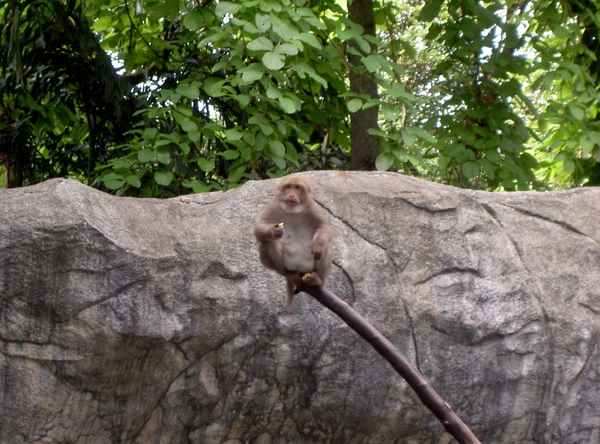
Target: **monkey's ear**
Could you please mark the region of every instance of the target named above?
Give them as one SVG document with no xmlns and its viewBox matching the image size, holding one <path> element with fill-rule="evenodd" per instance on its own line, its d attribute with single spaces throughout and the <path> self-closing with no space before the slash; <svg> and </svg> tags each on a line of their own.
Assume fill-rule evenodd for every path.
<svg viewBox="0 0 600 444">
<path fill-rule="evenodd" d="M 277 187 L 277 191 L 280 191 L 284 189 L 291 181 L 289 177 L 284 177 L 280 179 L 278 184 Z"/>
<path fill-rule="evenodd" d="M 304 184 L 306 188 L 307 193 L 310 195 L 312 195 L 312 188 L 310 184 L 308 182 L 304 181 Z"/>
</svg>

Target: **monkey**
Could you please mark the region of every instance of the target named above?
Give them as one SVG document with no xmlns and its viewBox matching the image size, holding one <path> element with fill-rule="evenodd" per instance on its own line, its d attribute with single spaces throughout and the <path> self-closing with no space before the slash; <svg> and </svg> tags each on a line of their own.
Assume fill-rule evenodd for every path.
<svg viewBox="0 0 600 444">
<path fill-rule="evenodd" d="M 332 265 L 332 253 L 330 245 L 334 233 L 312 196 L 312 187 L 305 179 L 295 176 L 283 178 L 279 183 L 275 197 L 263 213 L 254 229 L 254 233 L 259 245 L 259 254 L 261 262 L 266 268 L 272 269 L 286 278 L 287 300 L 286 307 L 289 314 L 293 310 L 295 290 L 303 286 L 320 286 L 324 285 L 330 273 Z"/>
</svg>

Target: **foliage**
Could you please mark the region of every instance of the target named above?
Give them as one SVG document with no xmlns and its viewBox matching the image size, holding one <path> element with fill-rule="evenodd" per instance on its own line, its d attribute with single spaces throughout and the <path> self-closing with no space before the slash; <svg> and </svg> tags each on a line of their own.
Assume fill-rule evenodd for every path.
<svg viewBox="0 0 600 444">
<path fill-rule="evenodd" d="M 474 2 L 470 0 L 455 0 L 444 2 L 438 0 L 425 4 L 417 17 L 413 8 L 387 7 L 385 20 L 389 23 L 401 23 L 402 32 L 388 25 L 390 54 L 395 37 L 404 46 L 413 48 L 401 62 L 406 74 L 400 79 L 416 97 L 414 111 L 408 115 L 408 125 L 425 129 L 436 139 L 416 146 L 415 153 L 423 163 L 413 162 L 415 174 L 461 186 L 486 189 L 523 190 L 578 185 L 591 178 L 600 156 L 595 118 L 598 104 L 597 77 L 587 69 L 596 59 L 596 54 L 586 47 L 581 37 L 592 24 L 597 41 L 596 6 L 591 3 L 572 19 L 570 5 L 553 2 Z M 413 146 L 413 139 L 404 141 L 407 147 Z"/>
<path fill-rule="evenodd" d="M 107 153 L 106 146 L 109 141 L 118 141 L 130 125 L 132 99 L 122 87 L 107 56 L 100 48 L 85 19 L 75 11 L 67 11 L 59 1 L 40 2 L 35 0 L 11 1 L 3 9 L 2 45 L 0 51 L 3 75 L 0 79 L 0 92 L 2 96 L 0 119 L 0 155 L 21 167 L 29 183 L 57 175 L 81 178 L 89 177 L 96 163 L 102 160 Z"/>
<path fill-rule="evenodd" d="M 143 44 L 138 52 L 118 42 L 107 48 L 125 62 L 125 70 L 129 72 L 135 67 L 156 65 L 160 74 L 153 77 L 147 90 L 147 106 L 139 112 L 143 119 L 132 132 L 135 136 L 130 143 L 122 146 L 130 154 L 108 162 L 109 169 L 98 178 L 110 189 L 126 184 L 129 172 L 142 182 L 152 172 L 153 183 L 166 187 L 176 182 L 196 192 L 235 186 L 243 181 L 282 174 L 295 169 L 336 167 L 344 163 L 349 144 L 344 101 L 340 94 L 346 87 L 342 77 L 344 59 L 329 37 L 331 21 L 317 19 L 317 14 L 339 10 L 334 4 L 319 10 L 304 7 L 302 3 L 256 1 L 235 3 L 224 1 L 206 6 L 190 2 L 180 12 L 175 3 L 169 11 L 163 2 L 145 3 L 146 13 L 130 20 L 139 31 L 146 23 L 159 22 L 166 16 L 172 19 L 168 39 L 163 39 L 155 51 L 149 51 Z M 99 18 L 95 25 L 97 32 L 123 34 L 120 30 L 110 29 L 111 23 L 119 23 L 117 10 L 106 10 L 106 15 Z M 329 145 L 321 146 L 327 136 Z"/>
<path fill-rule="evenodd" d="M 235 187 L 247 180 L 278 176 L 297 170 L 347 168 L 350 149 L 349 113 L 379 105 L 380 127 L 369 132 L 381 138 L 377 167 L 460 186 L 492 190 L 543 189 L 600 183 L 600 130 L 598 126 L 598 8 L 596 2 L 433 0 L 424 3 L 374 2 L 377 36 L 368 36 L 348 18 L 345 9 L 334 0 L 203 1 L 145 0 L 9 0 L 1 5 L 2 23 L 0 34 L 0 157 L 11 173 L 21 171 L 14 183 L 30 184 L 56 176 L 69 176 L 122 195 L 163 196 Z M 379 89 L 379 98 L 350 93 L 348 55 L 358 56 L 363 64 L 356 69 L 375 76 Z"/>
</svg>

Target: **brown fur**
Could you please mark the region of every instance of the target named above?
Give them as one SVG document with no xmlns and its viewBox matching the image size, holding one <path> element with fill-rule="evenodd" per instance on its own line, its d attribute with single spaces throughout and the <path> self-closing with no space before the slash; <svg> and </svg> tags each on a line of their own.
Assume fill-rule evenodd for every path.
<svg viewBox="0 0 600 444">
<path fill-rule="evenodd" d="M 332 267 L 332 256 L 330 242 L 333 237 L 333 231 L 325 219 L 320 209 L 312 197 L 312 186 L 302 177 L 293 176 L 282 179 L 278 187 L 276 196 L 261 216 L 254 229 L 254 234 L 259 243 L 260 262 L 266 267 L 286 277 L 287 297 L 287 309 L 289 314 L 293 307 L 295 290 L 303 285 L 308 286 L 319 286 L 324 285 Z"/>
</svg>

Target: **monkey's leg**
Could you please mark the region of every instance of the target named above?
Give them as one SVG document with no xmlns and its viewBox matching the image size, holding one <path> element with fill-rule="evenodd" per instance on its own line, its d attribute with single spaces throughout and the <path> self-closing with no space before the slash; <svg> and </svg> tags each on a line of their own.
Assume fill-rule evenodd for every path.
<svg viewBox="0 0 600 444">
<path fill-rule="evenodd" d="M 259 254 L 261 262 L 264 266 L 277 272 L 282 275 L 286 276 L 286 271 L 283 265 L 284 261 L 284 249 L 282 244 L 277 239 L 276 241 L 262 242 L 259 245 Z"/>
<path fill-rule="evenodd" d="M 295 287 L 293 283 L 288 279 L 286 279 L 287 297 L 286 308 L 289 315 L 292 311 L 294 305 Z"/>
<path fill-rule="evenodd" d="M 288 314 L 292 311 L 294 303 L 294 295 L 298 293 L 303 284 L 302 281 L 300 272 L 291 271 L 287 270 L 284 270 L 284 274 L 286 278 L 287 298 L 287 302 L 286 306 Z"/>
</svg>

